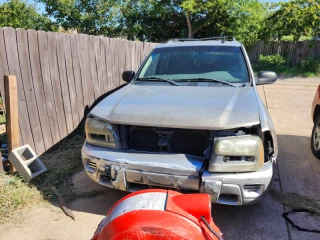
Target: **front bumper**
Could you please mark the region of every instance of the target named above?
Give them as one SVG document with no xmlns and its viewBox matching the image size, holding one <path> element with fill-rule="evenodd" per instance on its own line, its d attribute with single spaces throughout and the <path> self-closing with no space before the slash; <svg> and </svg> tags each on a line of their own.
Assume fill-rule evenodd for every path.
<svg viewBox="0 0 320 240">
<path fill-rule="evenodd" d="M 233 205 L 243 205 L 259 200 L 270 183 L 273 175 L 273 169 L 272 162 L 265 163 L 262 169 L 255 172 L 241 173 L 211 173 L 207 171 L 203 171 L 204 159 L 198 157 L 181 154 L 152 153 L 130 152 L 119 151 L 95 146 L 85 143 L 82 149 L 82 160 L 87 174 L 92 180 L 108 187 L 131 192 L 152 187 L 158 187 L 169 188 L 182 191 L 203 192 L 210 194 L 212 203 L 217 203 Z M 203 172 L 203 175 L 198 173 Z"/>
</svg>

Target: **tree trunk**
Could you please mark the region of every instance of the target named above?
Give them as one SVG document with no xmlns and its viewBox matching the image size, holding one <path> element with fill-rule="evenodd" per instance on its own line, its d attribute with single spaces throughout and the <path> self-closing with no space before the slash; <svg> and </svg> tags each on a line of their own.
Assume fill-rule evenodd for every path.
<svg viewBox="0 0 320 240">
<path fill-rule="evenodd" d="M 189 38 L 193 38 L 192 25 L 191 26 L 190 16 L 189 12 L 186 12 L 186 17 L 188 29 L 188 36 Z"/>
</svg>

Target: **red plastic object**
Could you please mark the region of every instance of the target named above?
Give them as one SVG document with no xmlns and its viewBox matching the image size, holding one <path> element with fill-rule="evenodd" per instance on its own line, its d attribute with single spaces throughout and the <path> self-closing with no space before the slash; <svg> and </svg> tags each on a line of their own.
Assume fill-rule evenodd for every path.
<svg viewBox="0 0 320 240">
<path fill-rule="evenodd" d="M 203 216 L 217 235 L 222 236 L 219 229 L 214 223 L 211 217 L 211 203 L 209 194 L 183 194 L 169 190 L 152 189 L 148 190 L 144 190 L 130 194 L 118 201 L 109 211 L 105 219 L 100 224 L 92 240 L 110 240 L 136 239 L 145 240 L 163 240 L 167 239 L 178 240 L 187 240 L 191 239 L 208 240 L 214 240 L 219 239 L 209 229 L 201 218 Z"/>
</svg>

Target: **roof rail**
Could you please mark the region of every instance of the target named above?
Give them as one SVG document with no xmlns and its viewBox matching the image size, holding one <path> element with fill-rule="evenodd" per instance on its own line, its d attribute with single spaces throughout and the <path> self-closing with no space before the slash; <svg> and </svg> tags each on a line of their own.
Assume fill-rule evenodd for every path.
<svg viewBox="0 0 320 240">
<path fill-rule="evenodd" d="M 236 41 L 236 39 L 232 36 L 226 36 L 222 35 L 218 37 L 201 38 L 198 39 L 194 38 L 178 38 L 167 41 L 170 42 L 178 42 L 195 41 L 204 41 L 221 40 L 222 42 L 229 41 Z"/>
</svg>

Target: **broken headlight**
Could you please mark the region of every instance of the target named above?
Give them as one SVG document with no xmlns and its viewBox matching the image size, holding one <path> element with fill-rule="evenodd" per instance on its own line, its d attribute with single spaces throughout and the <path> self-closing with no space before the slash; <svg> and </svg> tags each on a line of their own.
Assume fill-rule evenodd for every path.
<svg viewBox="0 0 320 240">
<path fill-rule="evenodd" d="M 263 144 L 261 138 L 257 136 L 253 135 L 245 135 L 241 136 L 223 137 L 215 138 L 214 143 L 213 151 L 210 162 L 208 170 L 211 172 L 244 172 L 255 171 L 259 169 L 263 166 L 264 162 L 264 153 Z"/>
<path fill-rule="evenodd" d="M 88 117 L 85 124 L 86 140 L 88 143 L 99 146 L 111 148 L 116 149 L 120 148 L 120 143 L 117 126 L 97 119 L 96 118 Z"/>
</svg>

